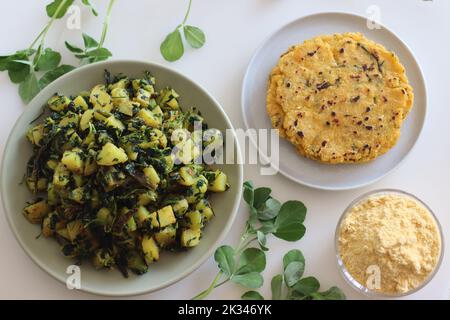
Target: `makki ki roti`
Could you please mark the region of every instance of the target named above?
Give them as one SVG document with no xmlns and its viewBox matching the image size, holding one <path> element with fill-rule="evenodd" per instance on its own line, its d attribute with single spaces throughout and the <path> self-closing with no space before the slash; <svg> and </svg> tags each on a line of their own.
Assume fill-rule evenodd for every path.
<svg viewBox="0 0 450 320">
<path fill-rule="evenodd" d="M 413 89 L 409 84 L 404 68 L 396 55 L 380 45 L 366 38 L 361 33 L 346 33 L 330 35 L 319 36 L 292 47 L 282 56 L 270 75 L 267 97 L 267 111 L 274 128 L 279 129 L 280 136 L 289 140 L 303 156 L 325 163 L 353 163 L 370 161 L 390 150 L 399 139 L 401 126 L 413 104 Z"/>
</svg>

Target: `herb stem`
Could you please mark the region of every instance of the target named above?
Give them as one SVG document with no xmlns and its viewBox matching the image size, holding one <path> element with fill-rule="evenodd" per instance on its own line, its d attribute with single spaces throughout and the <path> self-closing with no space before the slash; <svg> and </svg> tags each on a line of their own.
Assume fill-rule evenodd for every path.
<svg viewBox="0 0 450 320">
<path fill-rule="evenodd" d="M 34 47 L 34 46 L 40 38 L 39 48 L 43 48 L 45 43 L 45 39 L 47 35 L 48 32 L 56 19 L 56 18 L 62 9 L 69 0 L 63 0 L 58 6 L 54 13 L 44 28 L 40 33 L 36 39 L 35 39 L 30 47 L 30 49 Z M 36 63 L 39 59 L 41 54 L 41 50 L 38 49 L 35 56 L 34 60 Z"/>
<path fill-rule="evenodd" d="M 103 27 L 100 41 L 99 42 L 98 48 L 101 48 L 103 45 L 105 41 L 108 29 L 110 18 L 113 6 L 115 2 L 115 0 L 110 0 L 107 11 L 105 19 L 103 23 Z"/>
<path fill-rule="evenodd" d="M 203 299 L 210 294 L 213 289 L 223 284 L 229 280 L 229 279 L 226 280 L 219 284 L 217 284 L 222 274 L 223 274 L 222 271 L 219 271 L 211 284 L 208 288 L 197 295 L 190 300 L 201 300 Z"/>
<path fill-rule="evenodd" d="M 183 25 L 187 22 L 188 16 L 189 16 L 192 3 L 192 0 L 189 0 L 188 8 L 182 23 L 181 22 L 181 26 L 185 26 Z"/>
</svg>

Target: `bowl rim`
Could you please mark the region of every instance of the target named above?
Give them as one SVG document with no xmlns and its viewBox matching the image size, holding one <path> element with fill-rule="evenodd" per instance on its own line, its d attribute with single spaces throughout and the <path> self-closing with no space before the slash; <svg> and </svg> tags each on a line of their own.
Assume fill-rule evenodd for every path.
<svg viewBox="0 0 450 320">
<path fill-rule="evenodd" d="M 382 23 L 377 22 L 379 26 L 396 39 L 409 53 L 413 59 L 413 63 L 416 65 L 424 91 L 423 100 L 424 98 L 424 114 L 422 122 L 419 129 L 417 137 L 413 144 L 404 156 L 391 168 L 379 176 L 371 180 L 348 186 L 337 187 L 320 185 L 315 183 L 306 182 L 289 174 L 278 165 L 278 167 L 271 161 L 265 153 L 261 151 L 254 137 L 250 136 L 249 139 L 253 145 L 258 151 L 259 155 L 275 169 L 285 177 L 294 182 L 307 187 L 318 190 L 333 191 L 340 191 L 353 190 L 374 184 L 390 174 L 397 170 L 400 166 L 416 147 L 417 143 L 420 138 L 427 119 L 428 112 L 428 91 L 423 70 L 416 56 L 409 46 L 393 31 Z M 240 102 L 241 100 L 241 113 L 245 128 L 250 128 L 249 123 L 244 106 L 246 105 L 245 100 L 250 72 L 251 67 L 266 45 L 272 38 L 285 29 L 297 23 L 298 21 L 319 16 L 336 15 L 358 18 L 368 19 L 356 12 L 340 10 L 331 10 L 329 11 L 322 11 L 304 15 L 293 19 L 282 25 L 269 34 L 256 48 L 250 58 L 245 71 L 242 81 Z"/>
<path fill-rule="evenodd" d="M 164 65 L 158 63 L 134 59 L 112 59 L 82 66 L 71 71 L 58 78 L 41 91 L 30 102 L 16 120 L 13 127 L 8 135 L 1 160 L 0 175 L 0 194 L 2 201 L 2 206 L 10 228 L 15 238 L 26 254 L 35 264 L 62 284 L 66 284 L 66 279 L 43 263 L 38 260 L 36 255 L 24 242 L 21 238 L 12 218 L 9 208 L 9 202 L 4 191 L 7 189 L 4 172 L 6 171 L 5 162 L 6 155 L 12 144 L 11 140 L 12 134 L 18 130 L 18 125 L 20 121 L 30 109 L 29 105 L 42 96 L 47 96 L 52 89 L 58 82 L 71 77 L 76 73 L 87 69 L 96 68 L 103 66 L 106 70 L 110 65 L 117 64 L 141 64 L 145 68 L 150 69 L 154 67 L 162 69 L 166 72 L 173 73 L 184 80 L 191 83 L 211 100 L 225 120 L 225 126 L 232 131 L 232 135 L 235 142 L 236 163 L 232 165 L 237 166 L 237 186 L 236 195 L 230 216 L 220 232 L 217 238 L 194 264 L 164 283 L 141 290 L 132 290 L 123 293 L 107 292 L 93 288 L 85 288 L 81 287 L 79 290 L 84 292 L 102 296 L 121 297 L 141 295 L 153 292 L 167 287 L 183 279 L 199 268 L 207 259 L 211 257 L 215 249 L 224 239 L 230 230 L 236 218 L 241 200 L 243 177 L 243 165 L 240 147 L 234 128 L 230 119 L 218 101 L 201 85 L 180 72 Z"/>
<path fill-rule="evenodd" d="M 338 221 L 336 226 L 334 242 L 336 262 L 341 275 L 348 284 L 356 291 L 370 298 L 383 298 L 390 299 L 408 296 L 417 292 L 425 287 L 435 276 L 440 268 L 444 258 L 445 242 L 443 230 L 441 225 L 436 215 L 430 207 L 422 200 L 413 194 L 399 189 L 389 188 L 384 188 L 380 189 L 377 189 L 364 193 L 356 198 L 345 208 Z M 341 226 L 349 211 L 358 204 L 372 196 L 383 195 L 387 194 L 393 194 L 413 199 L 423 206 L 430 214 L 437 227 L 440 239 L 440 249 L 439 256 L 433 271 L 431 271 L 420 285 L 406 292 L 400 293 L 386 293 L 370 289 L 356 280 L 350 273 L 345 266 L 342 260 L 339 249 L 339 237 Z"/>
</svg>

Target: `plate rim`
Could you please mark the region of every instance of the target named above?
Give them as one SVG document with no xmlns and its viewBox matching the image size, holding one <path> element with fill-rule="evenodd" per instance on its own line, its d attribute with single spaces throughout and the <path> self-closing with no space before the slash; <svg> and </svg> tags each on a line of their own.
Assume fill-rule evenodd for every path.
<svg viewBox="0 0 450 320">
<path fill-rule="evenodd" d="M 383 24 L 377 22 L 380 26 L 404 46 L 411 56 L 417 68 L 420 81 L 423 86 L 424 92 L 423 118 L 420 125 L 417 136 L 412 145 L 404 156 L 391 168 L 377 177 L 367 181 L 347 186 L 337 187 L 323 185 L 315 183 L 306 182 L 289 174 L 278 166 L 271 162 L 267 155 L 260 150 L 257 143 L 252 135 L 249 136 L 249 140 L 258 151 L 258 154 L 264 159 L 265 163 L 270 163 L 271 167 L 288 179 L 299 184 L 313 189 L 331 191 L 341 191 L 358 189 L 375 183 L 397 170 L 400 166 L 416 147 L 417 143 L 420 138 L 427 119 L 428 111 L 428 92 L 423 70 L 420 63 L 411 49 L 396 33 L 388 28 Z M 246 112 L 245 103 L 248 81 L 250 70 L 256 59 L 270 40 L 284 29 L 302 20 L 319 16 L 333 15 L 350 16 L 348 17 L 367 19 L 367 18 L 357 13 L 349 11 L 321 11 L 301 16 L 289 21 L 278 28 L 267 36 L 256 49 L 252 55 L 248 63 L 242 80 L 241 99 L 241 113 L 245 128 L 250 129 Z"/>
<path fill-rule="evenodd" d="M 235 143 L 237 164 L 233 164 L 238 167 L 237 177 L 238 183 L 236 192 L 238 196 L 233 205 L 231 216 L 223 227 L 215 242 L 211 244 L 210 248 L 202 254 L 196 262 L 172 279 L 161 284 L 150 288 L 139 290 L 131 290 L 123 293 L 109 292 L 101 289 L 80 287 L 79 291 L 105 297 L 127 297 L 148 294 L 163 289 L 180 281 L 190 275 L 206 262 L 213 254 L 216 249 L 223 241 L 230 231 L 236 219 L 240 206 L 242 191 L 242 186 L 244 177 L 243 172 L 242 155 L 233 124 L 228 116 L 222 106 L 214 96 L 200 84 L 182 73 L 174 69 L 158 63 L 136 59 L 110 59 L 110 60 L 93 63 L 79 67 L 55 80 L 52 84 L 71 76 L 74 73 L 82 70 L 100 66 L 106 66 L 111 64 L 136 63 L 146 65 L 150 68 L 156 67 L 175 74 L 192 83 L 201 91 L 213 101 L 224 118 L 227 126 L 231 129 Z M 2 205 L 9 227 L 17 242 L 23 250 L 28 258 L 36 265 L 48 275 L 49 275 L 62 285 L 66 285 L 66 279 L 60 274 L 39 261 L 36 254 L 27 246 L 20 236 L 7 205 L 11 202 L 6 199 L 6 195 L 3 191 L 7 188 L 5 174 L 6 169 L 5 162 L 7 151 L 11 146 L 12 142 L 11 137 L 16 130 L 20 121 L 26 114 L 30 104 L 39 97 L 43 95 L 49 95 L 51 84 L 37 94 L 26 106 L 15 122 L 8 135 L 1 159 L 0 170 L 0 194 Z"/>
</svg>

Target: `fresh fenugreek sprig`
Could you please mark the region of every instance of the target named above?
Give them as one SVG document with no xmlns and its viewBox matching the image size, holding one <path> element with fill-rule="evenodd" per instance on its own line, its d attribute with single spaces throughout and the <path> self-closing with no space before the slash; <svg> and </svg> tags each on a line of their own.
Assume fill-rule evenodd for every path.
<svg viewBox="0 0 450 320">
<path fill-rule="evenodd" d="M 27 49 L 17 51 L 13 54 L 4 56 L 0 56 L 0 71 L 7 71 L 11 82 L 19 84 L 19 95 L 25 103 L 28 103 L 36 94 L 50 83 L 69 71 L 75 69 L 75 66 L 65 64 L 61 64 L 61 54 L 51 48 L 44 46 L 47 36 L 55 21 L 64 17 L 68 10 L 75 0 L 54 0 L 46 6 L 46 12 L 49 17 L 49 20 Z M 111 54 L 107 49 L 103 48 L 103 44 L 105 37 L 112 6 L 115 0 L 111 0 L 105 21 L 102 36 L 102 40 L 98 43 L 90 37 L 83 35 L 84 39 L 91 45 L 95 41 L 98 51 L 93 50 L 86 54 L 86 60 L 82 63 L 89 63 L 102 60 L 109 58 Z M 97 13 L 88 0 L 81 0 L 82 4 L 88 6 L 96 17 Z M 80 54 L 85 52 L 81 51 Z"/>
<path fill-rule="evenodd" d="M 214 256 L 220 270 L 208 288 L 197 295 L 192 299 L 202 299 L 206 297 L 216 288 L 230 281 L 248 288 L 253 289 L 260 288 L 263 284 L 264 280 L 261 273 L 265 268 L 266 264 L 266 256 L 265 251 L 269 250 L 266 246 L 266 236 L 270 234 L 287 241 L 296 241 L 302 238 L 306 230 L 303 224 L 307 210 L 303 203 L 299 201 L 288 201 L 282 204 L 271 196 L 271 189 L 265 187 L 254 189 L 252 182 L 245 182 L 243 196 L 250 209 L 249 216 L 245 230 L 237 247 L 234 248 L 227 245 L 222 246 L 217 249 Z M 249 247 L 255 241 L 259 244 L 259 248 Z"/>
<path fill-rule="evenodd" d="M 189 16 L 192 4 L 192 0 L 189 0 L 188 8 L 186 12 L 185 16 L 182 22 L 175 29 L 175 30 L 168 34 L 165 39 L 161 44 L 160 49 L 161 54 L 166 60 L 171 62 L 175 61 L 179 59 L 183 56 L 184 52 L 183 36 L 186 41 L 191 47 L 196 49 L 200 48 L 204 45 L 206 38 L 204 32 L 198 27 L 186 24 L 187 20 Z"/>
</svg>

